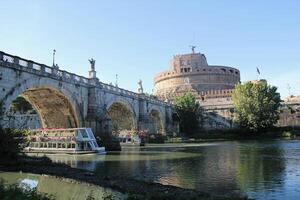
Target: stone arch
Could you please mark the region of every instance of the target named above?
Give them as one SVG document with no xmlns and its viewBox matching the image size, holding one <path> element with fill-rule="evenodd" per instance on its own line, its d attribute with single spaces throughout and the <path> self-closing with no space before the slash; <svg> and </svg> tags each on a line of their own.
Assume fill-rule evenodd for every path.
<svg viewBox="0 0 300 200">
<path fill-rule="evenodd" d="M 78 127 L 82 126 L 83 122 L 83 117 L 81 114 L 79 105 L 76 100 L 76 95 L 69 90 L 65 87 L 60 85 L 57 81 L 50 81 L 44 78 L 36 80 L 24 80 L 23 83 L 19 83 L 12 89 L 8 93 L 3 100 L 4 112 L 6 113 L 8 112 L 13 101 L 19 96 L 23 96 L 35 109 L 38 113 L 42 128 L 71 128 Z"/>
<path fill-rule="evenodd" d="M 121 131 L 129 131 L 136 132 L 137 130 L 137 120 L 136 113 L 133 107 L 129 102 L 124 99 L 120 98 L 117 98 L 113 101 L 111 101 L 107 104 L 106 109 L 107 114 L 112 121 L 112 128 L 113 134 L 119 135 Z"/>
<path fill-rule="evenodd" d="M 150 121 L 149 125 L 150 133 L 153 133 L 166 134 L 165 119 L 165 115 L 164 115 L 162 110 L 157 106 L 153 106 L 148 109 L 148 114 Z"/>
</svg>

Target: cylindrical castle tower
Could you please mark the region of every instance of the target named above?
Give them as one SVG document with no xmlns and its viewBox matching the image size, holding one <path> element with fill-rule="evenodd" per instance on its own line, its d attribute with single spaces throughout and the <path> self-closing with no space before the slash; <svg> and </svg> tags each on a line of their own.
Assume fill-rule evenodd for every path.
<svg viewBox="0 0 300 200">
<path fill-rule="evenodd" d="M 177 55 L 171 60 L 170 65 L 171 69 L 167 71 L 161 73 L 155 76 L 154 80 L 155 86 L 155 91 L 154 93 L 159 99 L 172 101 L 176 96 L 179 96 L 189 91 L 191 92 L 199 99 L 203 98 L 205 95 L 229 93 L 228 91 L 232 90 L 239 81 L 240 83 L 240 74 L 239 70 L 231 67 L 224 66 L 208 65 L 205 55 L 200 53 L 194 53 L 189 54 Z"/>
</svg>

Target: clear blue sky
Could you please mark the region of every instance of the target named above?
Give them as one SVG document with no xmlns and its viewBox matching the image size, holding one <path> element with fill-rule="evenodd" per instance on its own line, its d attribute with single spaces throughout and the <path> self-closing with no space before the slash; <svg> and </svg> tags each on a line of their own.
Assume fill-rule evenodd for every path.
<svg viewBox="0 0 300 200">
<path fill-rule="evenodd" d="M 119 86 L 125 88 L 136 91 L 138 78 L 143 80 L 145 90 L 151 93 L 153 86 L 153 76 L 161 71 L 168 69 L 169 61 L 174 54 L 190 52 L 189 45 L 197 45 L 197 51 L 205 54 L 210 64 L 216 64 L 232 66 L 240 69 L 242 81 L 257 79 L 256 67 L 260 67 L 261 78 L 265 78 L 272 84 L 278 86 L 283 98 L 288 95 L 287 84 L 291 85 L 291 94 L 300 95 L 300 0 L 280 1 L 272 0 L 268 1 L 254 0 L 250 1 L 226 0 L 207 1 L 195 0 L 117 0 L 103 1 L 97 0 L 77 1 L 65 0 L 37 1 L 26 0 L 6 1 L 2 0 L 0 4 L 1 11 L 0 50 L 26 58 L 50 65 L 52 64 L 52 50 L 57 49 L 56 59 L 61 68 L 82 75 L 86 76 L 89 69 L 88 59 L 92 57 L 96 60 L 97 73 L 100 80 L 107 83 L 115 81 L 115 74 L 119 75 Z"/>
</svg>

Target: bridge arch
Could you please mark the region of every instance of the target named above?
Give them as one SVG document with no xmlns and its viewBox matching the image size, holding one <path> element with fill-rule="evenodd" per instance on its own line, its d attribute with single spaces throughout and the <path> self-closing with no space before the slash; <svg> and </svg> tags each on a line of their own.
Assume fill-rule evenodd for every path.
<svg viewBox="0 0 300 200">
<path fill-rule="evenodd" d="M 118 135 L 123 131 L 130 132 L 136 132 L 137 130 L 137 118 L 135 110 L 133 106 L 127 101 L 121 98 L 117 98 L 114 100 L 109 102 L 106 107 L 107 115 L 109 116 L 112 121 L 112 128 L 113 134 L 117 136 Z"/>
<path fill-rule="evenodd" d="M 165 115 L 164 115 L 162 110 L 157 106 L 153 106 L 148 109 L 148 114 L 150 121 L 149 127 L 150 129 L 150 133 L 154 133 L 157 134 L 157 133 L 166 135 L 165 122 Z"/>
<path fill-rule="evenodd" d="M 41 78 L 38 80 L 24 80 L 23 83 L 19 83 L 10 90 L 3 100 L 4 108 L 5 113 L 8 113 L 13 101 L 19 96 L 24 97 L 34 108 L 37 112 L 39 117 L 42 128 L 70 128 L 79 127 L 83 125 L 83 119 L 78 102 L 76 100 L 76 95 L 71 92 L 65 87 L 61 85 L 57 82 L 54 82 Z"/>
</svg>

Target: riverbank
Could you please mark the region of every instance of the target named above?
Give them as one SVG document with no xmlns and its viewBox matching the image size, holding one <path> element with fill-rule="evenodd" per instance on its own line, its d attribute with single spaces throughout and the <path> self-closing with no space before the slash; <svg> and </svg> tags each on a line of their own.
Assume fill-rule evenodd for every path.
<svg viewBox="0 0 300 200">
<path fill-rule="evenodd" d="M 113 189 L 122 193 L 128 195 L 128 199 L 170 199 L 171 200 L 182 199 L 247 199 L 242 197 L 225 197 L 213 196 L 206 193 L 194 190 L 181 188 L 178 187 L 142 181 L 126 177 L 114 176 L 107 176 L 104 171 L 103 174 L 96 174 L 84 170 L 73 168 L 67 165 L 54 163 L 49 159 L 45 157 L 40 158 L 32 157 L 21 157 L 17 160 L 11 161 L 0 161 L 0 171 L 9 172 L 20 172 L 52 176 L 65 181 L 71 181 L 81 183 L 86 183 Z"/>
<path fill-rule="evenodd" d="M 260 132 L 254 133 L 244 129 L 231 129 L 209 130 L 205 130 L 201 131 L 198 133 L 193 134 L 188 137 L 183 137 L 171 138 L 166 141 L 168 143 L 195 143 L 204 142 L 223 141 L 246 140 L 259 140 L 282 139 L 299 139 L 300 137 L 300 129 L 298 128 L 286 127 L 274 127 L 276 128 L 265 130 Z"/>
</svg>

